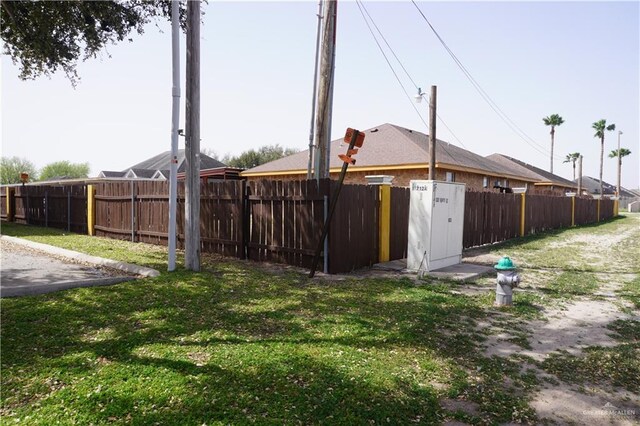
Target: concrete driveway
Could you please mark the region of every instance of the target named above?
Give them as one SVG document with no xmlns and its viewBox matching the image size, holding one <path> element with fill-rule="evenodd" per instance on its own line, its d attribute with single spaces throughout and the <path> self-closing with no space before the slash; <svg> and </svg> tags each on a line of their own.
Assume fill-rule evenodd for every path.
<svg viewBox="0 0 640 426">
<path fill-rule="evenodd" d="M 116 274 L 105 268 L 98 268 L 70 262 L 64 258 L 54 257 L 43 252 L 31 249 L 24 246 L 3 241 L 0 252 L 0 297 L 13 297 L 42 294 L 71 288 L 110 285 L 135 279 L 122 273 Z"/>
</svg>

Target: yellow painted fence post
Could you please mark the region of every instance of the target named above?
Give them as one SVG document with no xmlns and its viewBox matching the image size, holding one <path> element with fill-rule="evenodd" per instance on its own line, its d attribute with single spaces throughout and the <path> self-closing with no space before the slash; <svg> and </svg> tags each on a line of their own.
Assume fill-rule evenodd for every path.
<svg viewBox="0 0 640 426">
<path fill-rule="evenodd" d="M 602 199 L 598 198 L 597 203 L 597 222 L 600 222 L 600 212 L 601 200 Z"/>
<path fill-rule="evenodd" d="M 525 236 L 525 220 L 526 214 L 525 216 L 526 208 L 526 193 L 522 192 L 524 193 L 521 193 L 521 205 L 520 226 L 520 235 L 521 237 Z"/>
<path fill-rule="evenodd" d="M 88 235 L 95 236 L 95 215 L 96 211 L 95 206 L 95 189 L 94 185 L 87 185 L 87 227 Z"/>
<path fill-rule="evenodd" d="M 379 219 L 378 228 L 379 234 L 378 245 L 379 249 L 378 256 L 378 262 L 388 262 L 390 259 L 390 234 L 391 212 L 391 187 L 394 176 L 384 175 L 372 175 L 364 177 L 367 181 L 368 185 L 379 186 Z"/>
<path fill-rule="evenodd" d="M 614 217 L 617 217 L 619 214 L 619 198 L 614 199 L 613 212 Z"/>
<path fill-rule="evenodd" d="M 390 258 L 390 225 L 391 219 L 390 215 L 391 205 L 391 186 L 383 184 L 379 186 L 380 195 L 379 216 L 379 262 L 387 262 Z"/>
<path fill-rule="evenodd" d="M 13 200 L 13 199 L 15 195 L 15 189 L 7 187 L 5 187 L 7 196 L 7 222 L 13 222 L 15 219 L 15 213 L 12 208 L 15 204 Z"/>
<path fill-rule="evenodd" d="M 571 226 L 574 227 L 575 225 L 575 211 L 576 197 L 574 194 L 571 198 L 572 202 L 572 205 L 571 210 L 572 208 L 571 217 Z"/>
</svg>

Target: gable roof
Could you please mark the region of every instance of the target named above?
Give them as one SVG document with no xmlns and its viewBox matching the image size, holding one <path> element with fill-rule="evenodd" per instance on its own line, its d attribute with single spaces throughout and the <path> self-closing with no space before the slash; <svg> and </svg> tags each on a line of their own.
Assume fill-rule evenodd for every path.
<svg viewBox="0 0 640 426">
<path fill-rule="evenodd" d="M 127 171 L 101 171 L 98 176 L 100 178 L 121 178 L 125 176 L 126 172 Z"/>
<path fill-rule="evenodd" d="M 582 184 L 583 188 L 587 190 L 593 194 L 598 194 L 600 190 L 600 183 L 599 179 L 588 176 L 582 176 Z M 603 182 L 603 189 L 604 195 L 611 195 L 615 194 L 616 190 L 616 186 L 604 181 Z M 624 197 L 634 198 L 638 196 L 631 191 L 624 188 L 621 188 L 620 196 Z"/>
<path fill-rule="evenodd" d="M 565 187 L 574 188 L 578 185 L 571 181 L 519 160 L 502 154 L 495 153 L 486 157 L 492 160 L 507 170 L 511 170 L 511 173 L 526 177 L 539 183 L 540 184 L 551 184 Z"/>
<path fill-rule="evenodd" d="M 135 171 L 141 169 L 153 170 L 154 173 L 157 170 L 169 170 L 171 162 L 171 151 L 166 151 L 144 161 L 134 165 L 126 169 L 125 172 L 131 169 Z M 206 155 L 207 154 L 200 153 L 200 168 L 201 170 L 214 168 L 225 167 L 225 164 Z M 185 156 L 185 149 L 180 149 L 177 156 L 178 164 L 178 172 L 184 172 L 186 167 Z"/>
<path fill-rule="evenodd" d="M 392 124 L 387 123 L 362 131 L 366 134 L 364 145 L 355 156 L 356 164 L 349 167 L 351 171 L 393 168 L 426 168 L 429 162 L 428 141 L 428 135 Z M 436 149 L 436 167 L 452 166 L 455 168 L 472 169 L 480 173 L 485 173 L 497 176 L 505 176 L 505 170 L 498 164 L 489 159 L 441 140 L 437 140 Z M 307 150 L 243 171 L 242 176 L 256 176 L 274 174 L 289 174 L 306 173 L 308 162 L 309 151 Z M 341 138 L 330 142 L 330 169 L 339 169 L 343 163 L 337 155 L 346 151 L 348 145 Z"/>
</svg>

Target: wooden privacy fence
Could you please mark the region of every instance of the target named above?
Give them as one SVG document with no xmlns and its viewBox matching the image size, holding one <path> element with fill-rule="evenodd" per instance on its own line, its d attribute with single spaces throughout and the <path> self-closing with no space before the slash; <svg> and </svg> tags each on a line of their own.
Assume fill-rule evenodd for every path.
<svg viewBox="0 0 640 426">
<path fill-rule="evenodd" d="M 465 196 L 465 207 L 463 237 L 463 247 L 466 248 L 503 241 L 520 236 L 520 219 L 521 197 L 516 194 L 503 194 L 499 193 L 466 191 Z"/>
<path fill-rule="evenodd" d="M 309 268 L 324 224 L 325 205 L 328 201 L 331 190 L 335 190 L 336 181 L 304 181 L 230 181 L 201 184 L 200 226 L 202 251 L 250 260 L 278 262 Z M 95 231 L 98 236 L 167 245 L 168 236 L 168 182 L 141 181 L 100 183 L 96 185 L 95 200 L 96 204 Z M 344 186 L 329 233 L 330 253 L 328 269 L 330 273 L 346 272 L 376 263 L 378 258 L 377 233 L 370 231 L 378 225 L 377 188 L 362 186 Z M 184 184 L 179 182 L 177 223 L 178 247 L 184 247 Z"/>
<path fill-rule="evenodd" d="M 200 227 L 202 251 L 243 259 L 278 262 L 309 268 L 320 237 L 331 193 L 336 190 L 336 181 L 265 181 L 233 181 L 201 183 Z M 22 223 L 66 229 L 75 232 L 133 241 L 166 245 L 168 240 L 169 187 L 166 181 L 133 181 L 102 182 L 91 185 L 34 185 L 3 187 L 1 193 L 2 219 Z M 342 189 L 328 236 L 328 271 L 334 274 L 369 266 L 379 261 L 405 258 L 407 252 L 410 189 L 406 188 L 358 185 L 345 185 Z M 512 194 L 466 191 L 465 198 L 463 244 L 465 248 L 494 243 L 551 229 L 593 223 L 614 217 L 617 213 L 614 201 L 542 195 Z M 179 183 L 177 217 L 178 247 L 184 247 L 184 215 L 185 193 L 184 183 Z"/>
<path fill-rule="evenodd" d="M 87 233 L 87 194 L 86 185 L 82 184 L 74 185 L 28 185 L 2 188 L 2 219 L 18 223 L 63 229 L 71 232 L 82 233 Z"/>
<path fill-rule="evenodd" d="M 156 244 L 167 245 L 168 239 L 169 207 L 169 183 L 165 181 L 122 181 L 120 182 L 104 182 L 95 185 L 95 230 L 97 236 Z M 244 258 L 244 221 L 243 217 L 244 195 L 244 183 L 240 181 L 226 181 L 218 183 L 201 184 L 200 226 L 202 251 Z M 177 240 L 179 248 L 184 246 L 184 217 L 185 189 L 184 182 L 178 182 L 177 225 Z"/>
</svg>

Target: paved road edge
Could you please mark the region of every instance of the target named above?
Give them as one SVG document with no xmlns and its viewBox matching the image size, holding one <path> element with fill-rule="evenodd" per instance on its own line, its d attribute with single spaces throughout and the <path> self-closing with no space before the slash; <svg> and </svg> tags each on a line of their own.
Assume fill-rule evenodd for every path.
<svg viewBox="0 0 640 426">
<path fill-rule="evenodd" d="M 154 269 L 137 265 L 89 255 L 45 244 L 35 242 L 19 238 L 2 235 L 0 235 L 0 241 L 5 241 L 27 247 L 57 256 L 59 256 L 83 262 L 111 268 L 123 271 L 145 277 L 156 277 L 160 275 L 160 272 Z"/>
</svg>

